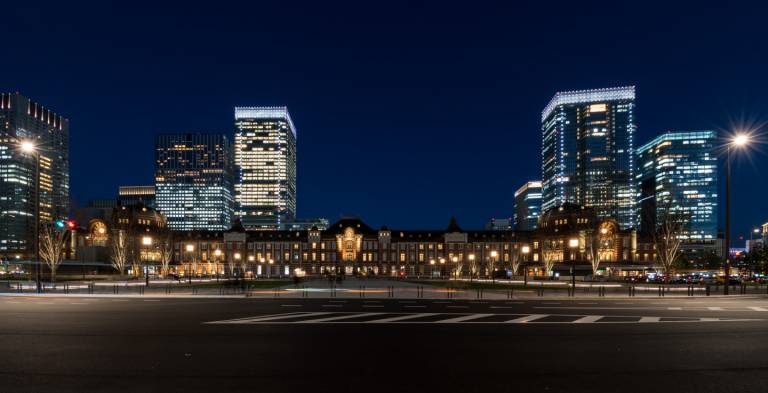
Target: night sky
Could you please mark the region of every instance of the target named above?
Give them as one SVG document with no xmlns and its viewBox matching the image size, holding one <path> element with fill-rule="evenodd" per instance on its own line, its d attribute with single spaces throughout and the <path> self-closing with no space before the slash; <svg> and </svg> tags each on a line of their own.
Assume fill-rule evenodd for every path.
<svg viewBox="0 0 768 393">
<path fill-rule="evenodd" d="M 712 7 L 698 2 L 665 2 L 656 7 L 640 2 L 531 2 L 401 2 L 242 2 L 167 3 L 109 2 L 44 4 L 29 0 L 2 5 L 0 91 L 17 91 L 71 119 L 71 183 L 74 206 L 84 206 L 90 198 L 113 198 L 119 185 L 153 184 L 154 135 L 159 132 L 233 132 L 233 106 L 288 105 L 298 131 L 298 216 L 336 218 L 343 214 L 357 214 L 374 227 L 444 228 L 453 214 L 465 228 L 479 227 L 491 217 L 510 217 L 513 213 L 513 192 L 526 180 L 540 178 L 540 112 L 556 91 L 628 85 L 637 85 L 638 146 L 664 130 L 727 129 L 745 122 L 758 126 L 766 117 L 768 47 L 765 18 L 768 6 L 723 1 Z M 764 202 L 768 186 L 768 156 L 752 151 L 750 159 L 736 163 L 734 182 L 734 234 L 748 233 L 749 227 L 768 220 Z"/>
</svg>

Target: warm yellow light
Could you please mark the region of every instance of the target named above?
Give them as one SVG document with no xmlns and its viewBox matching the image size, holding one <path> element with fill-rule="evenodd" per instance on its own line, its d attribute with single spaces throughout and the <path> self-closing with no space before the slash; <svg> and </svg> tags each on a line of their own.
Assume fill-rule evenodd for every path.
<svg viewBox="0 0 768 393">
<path fill-rule="evenodd" d="M 249 261 L 253 262 L 255 259 L 256 258 L 252 255 L 249 255 L 248 258 Z"/>
<path fill-rule="evenodd" d="M 440 258 L 440 262 L 441 264 L 445 264 L 445 258 Z"/>
<path fill-rule="evenodd" d="M 740 135 L 736 135 L 733 139 L 733 144 L 737 146 L 742 146 L 746 145 L 749 141 L 749 136 L 745 134 L 738 134 Z"/>
<path fill-rule="evenodd" d="M 454 256 L 452 259 L 452 260 L 454 263 L 458 262 L 458 257 Z"/>
<path fill-rule="evenodd" d="M 271 258 L 269 261 L 269 264 L 273 264 L 274 262 Z"/>
<path fill-rule="evenodd" d="M 263 263 L 265 262 L 265 258 L 260 258 L 260 262 Z"/>
<path fill-rule="evenodd" d="M 521 250 L 523 252 L 521 253 L 528 254 L 530 251 L 530 247 L 526 245 L 527 246 L 523 246 Z"/>
<path fill-rule="evenodd" d="M 26 152 L 27 153 L 31 153 L 35 151 L 36 147 L 34 143 L 30 141 L 23 141 L 20 146 L 22 151 Z"/>
<path fill-rule="evenodd" d="M 222 253 L 220 249 L 216 249 L 214 252 L 214 255 L 218 257 L 219 255 L 220 257 Z"/>
<path fill-rule="evenodd" d="M 496 258 L 498 254 L 497 251 L 493 250 L 490 254 L 492 258 Z"/>
<path fill-rule="evenodd" d="M 579 243 L 579 240 L 574 238 L 569 240 L 569 247 L 573 248 L 578 247 Z"/>
<path fill-rule="evenodd" d="M 234 259 L 238 260 L 241 259 L 241 254 L 239 253 L 235 253 L 234 255 Z"/>
<path fill-rule="evenodd" d="M 146 236 L 142 238 L 142 244 L 146 246 L 151 246 L 152 244 L 152 238 L 148 236 Z"/>
<path fill-rule="evenodd" d="M 605 228 L 601 228 L 600 232 L 602 233 L 600 234 L 607 234 L 607 229 Z"/>
<path fill-rule="evenodd" d="M 194 245 L 190 244 L 187 244 L 186 247 L 186 251 L 189 252 L 193 252 L 194 250 Z"/>
<path fill-rule="evenodd" d="M 468 260 L 473 260 L 475 259 L 475 255 L 473 254 L 469 254 L 468 258 L 470 259 Z"/>
<path fill-rule="evenodd" d="M 435 264 L 435 260 L 433 259 L 431 259 L 430 262 L 431 265 L 434 265 Z"/>
<path fill-rule="evenodd" d="M 106 232 L 105 228 L 101 227 L 97 229 L 97 232 L 100 234 L 104 234 Z"/>
</svg>

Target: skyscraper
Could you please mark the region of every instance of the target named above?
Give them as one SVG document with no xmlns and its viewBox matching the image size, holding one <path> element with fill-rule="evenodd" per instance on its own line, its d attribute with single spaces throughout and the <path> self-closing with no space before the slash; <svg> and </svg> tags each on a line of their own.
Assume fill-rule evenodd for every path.
<svg viewBox="0 0 768 393">
<path fill-rule="evenodd" d="M 236 107 L 235 112 L 235 164 L 237 172 L 237 179 L 235 187 L 236 213 L 246 229 L 277 229 L 282 224 L 295 218 L 296 214 L 296 129 L 286 107 Z"/>
<path fill-rule="evenodd" d="M 119 206 L 131 206 L 141 204 L 147 207 L 155 208 L 156 206 L 155 200 L 156 196 L 154 184 L 147 186 L 119 186 L 117 201 Z"/>
<path fill-rule="evenodd" d="M 667 211 L 680 212 L 686 215 L 689 223 L 683 236 L 688 241 L 713 241 L 717 239 L 717 214 L 718 190 L 717 181 L 718 173 L 716 152 L 717 135 L 715 131 L 706 130 L 702 131 L 668 132 L 659 136 L 637 149 L 638 168 L 637 181 L 639 186 L 638 197 L 638 219 L 641 234 L 650 235 L 654 230 L 657 223 L 657 218 L 663 216 Z"/>
<path fill-rule="evenodd" d="M 542 185 L 542 181 L 528 181 L 515 192 L 515 213 L 514 215 L 515 229 L 520 230 L 532 230 L 538 228 L 538 220 L 541 213 Z"/>
<path fill-rule="evenodd" d="M 37 226 L 35 222 L 37 211 L 35 204 L 39 207 L 39 222 L 47 222 L 68 216 L 69 202 L 69 121 L 61 116 L 17 93 L 0 93 L 0 257 L 31 257 L 35 251 L 35 233 Z M 21 147 L 25 142 L 34 147 L 34 151 L 24 152 Z"/>
<path fill-rule="evenodd" d="M 217 134 L 186 133 L 188 134 L 161 134 L 156 137 L 156 161 L 155 184 L 157 209 L 166 216 L 168 225 L 173 230 L 228 230 L 231 226 L 233 215 L 233 174 L 232 147 L 225 135 Z"/>
<path fill-rule="evenodd" d="M 599 218 L 615 218 L 622 229 L 635 227 L 634 194 L 633 182 L 635 169 L 634 134 L 636 129 L 634 116 L 635 98 L 635 88 L 631 86 L 614 88 L 561 92 L 555 94 L 542 113 L 542 195 L 542 209 L 545 211 L 566 203 L 573 203 L 594 208 Z"/>
</svg>

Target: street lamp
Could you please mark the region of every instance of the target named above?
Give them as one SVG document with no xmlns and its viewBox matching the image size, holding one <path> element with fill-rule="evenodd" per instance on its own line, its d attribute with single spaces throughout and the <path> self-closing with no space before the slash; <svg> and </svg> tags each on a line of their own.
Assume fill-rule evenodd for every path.
<svg viewBox="0 0 768 393">
<path fill-rule="evenodd" d="M 39 234 L 40 230 L 40 209 L 39 211 L 40 201 L 39 197 L 40 189 L 40 157 L 39 152 L 34 142 L 27 140 L 23 140 L 19 146 L 21 151 L 24 153 L 33 155 L 35 159 L 35 208 L 34 223 L 35 227 L 34 234 L 34 240 L 36 267 L 36 288 L 38 294 L 42 292 L 41 278 Z"/>
<path fill-rule="evenodd" d="M 218 249 L 214 250 L 214 262 L 216 271 L 216 275 L 217 283 L 219 280 L 219 262 L 218 264 L 219 259 L 222 254 L 221 250 L 217 248 Z"/>
<path fill-rule="evenodd" d="M 473 273 L 472 269 L 474 269 L 474 262 L 475 256 L 474 254 L 470 254 L 469 253 L 468 258 L 470 262 L 470 282 L 471 282 L 473 277 Z"/>
<path fill-rule="evenodd" d="M 494 273 L 495 261 L 498 255 L 498 253 L 496 250 L 492 250 L 490 254 L 490 260 L 491 264 L 489 273 L 492 277 L 492 282 L 495 283 L 495 277 Z"/>
<path fill-rule="evenodd" d="M 572 250 L 572 254 L 571 275 L 571 279 L 572 283 L 571 283 L 573 295 L 575 296 L 575 267 L 577 259 L 573 253 L 573 249 L 574 251 L 579 245 L 579 241 L 577 238 L 574 238 L 570 239 L 568 244 L 570 249 Z"/>
<path fill-rule="evenodd" d="M 442 265 L 445 265 L 446 259 L 442 257 L 439 258 L 439 263 Z M 439 276 L 442 279 L 444 267 L 442 266 L 441 266 L 439 270 L 440 273 Z"/>
<path fill-rule="evenodd" d="M 527 285 L 527 256 L 530 252 L 530 247 L 527 245 L 525 245 L 521 247 L 521 251 L 523 255 L 523 259 L 524 265 L 523 269 L 524 277 L 524 286 Z"/>
<path fill-rule="evenodd" d="M 239 263 L 239 262 L 241 258 L 241 254 L 239 252 L 235 252 L 237 253 L 234 253 L 234 260 L 237 261 L 239 261 L 235 263 Z M 238 279 L 242 276 L 242 272 L 240 272 L 240 276 L 239 274 Z M 232 273 L 234 273 L 233 271 Z"/>
<path fill-rule="evenodd" d="M 730 156 L 732 148 L 744 148 L 749 142 L 749 136 L 746 134 L 740 133 L 742 134 L 736 134 L 726 146 L 726 206 L 725 208 L 726 212 L 725 245 L 724 282 L 724 295 L 729 295 L 730 271 L 731 258 L 730 251 L 730 200 L 731 178 L 731 160 Z"/>
<path fill-rule="evenodd" d="M 190 262 L 188 265 L 188 281 L 191 285 L 192 281 L 192 261 L 194 257 L 193 253 L 195 248 L 193 244 L 187 244 L 186 246 L 186 250 L 190 255 Z"/>
<path fill-rule="evenodd" d="M 452 259 L 452 261 L 454 264 L 455 279 L 459 280 L 458 279 L 458 258 L 457 256 L 453 256 Z"/>
<path fill-rule="evenodd" d="M 153 239 L 149 236 L 145 236 L 143 237 L 142 238 L 142 245 L 146 248 L 145 251 L 144 265 L 145 275 L 145 286 L 149 286 L 148 262 L 149 254 L 150 250 L 149 249 L 152 245 L 152 241 Z"/>
</svg>

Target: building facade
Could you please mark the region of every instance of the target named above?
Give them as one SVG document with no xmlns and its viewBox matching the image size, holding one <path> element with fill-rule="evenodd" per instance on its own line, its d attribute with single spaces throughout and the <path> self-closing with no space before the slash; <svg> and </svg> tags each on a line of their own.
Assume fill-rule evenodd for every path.
<svg viewBox="0 0 768 393">
<path fill-rule="evenodd" d="M 638 187 L 638 201 L 637 218 L 641 235 L 650 236 L 655 230 L 658 219 L 668 212 L 682 213 L 686 216 L 688 224 L 681 236 L 688 242 L 713 242 L 717 239 L 718 227 L 718 162 L 715 150 L 717 145 L 717 132 L 709 130 L 702 131 L 668 132 L 657 137 L 637 149 L 638 172 L 636 176 Z"/>
<path fill-rule="evenodd" d="M 538 220 L 541 214 L 542 202 L 542 181 L 528 181 L 514 193 L 515 201 L 514 228 L 518 230 L 532 230 L 538 228 Z"/>
<path fill-rule="evenodd" d="M 375 230 L 356 217 L 344 217 L 324 230 L 319 229 L 280 231 L 247 231 L 239 224 L 223 233 L 192 231 L 174 236 L 174 257 L 180 274 L 212 275 L 230 268 L 225 265 L 234 264 L 234 275 L 265 277 L 302 275 L 347 274 L 405 277 L 483 277 L 505 274 L 540 276 L 555 275 L 576 264 L 580 275 L 591 273 L 590 255 L 593 251 L 600 258 L 602 271 L 619 275 L 642 271 L 652 266 L 653 253 L 638 253 L 634 230 L 620 230 L 614 220 L 602 221 L 596 218 L 593 210 L 567 205 L 547 213 L 544 228 L 532 231 L 495 230 L 464 230 L 453 220 L 442 230 L 399 230 L 382 227 Z"/>
<path fill-rule="evenodd" d="M 284 223 L 296 218 L 296 185 L 297 169 L 296 146 L 296 129 L 286 107 L 236 107 L 235 112 L 235 165 L 237 169 L 237 179 L 235 187 L 236 213 L 246 229 L 253 230 L 277 229 Z"/>
<path fill-rule="evenodd" d="M 636 129 L 634 114 L 635 102 L 635 88 L 631 86 L 604 89 L 558 92 L 551 100 L 542 112 L 542 210 L 546 211 L 566 203 L 570 203 L 594 208 L 598 217 L 605 219 L 614 218 L 622 229 L 634 228 L 636 215 L 634 206 L 635 194 L 633 183 L 635 170 L 634 136 Z"/>
<path fill-rule="evenodd" d="M 57 219 L 67 218 L 69 207 L 69 121 L 65 118 L 17 93 L 0 93 L 0 256 L 29 259 L 35 254 L 35 234 L 37 226 L 35 215 L 39 213 L 39 222 L 50 222 Z M 21 146 L 26 143 L 34 147 L 34 151 L 28 152 L 22 151 Z"/>
<path fill-rule="evenodd" d="M 167 219 L 168 227 L 176 231 L 190 230 L 221 231 L 231 228 L 233 213 L 233 160 L 232 147 L 228 138 L 221 134 L 182 133 L 178 134 L 159 134 L 156 139 L 156 162 L 155 181 L 156 203 L 157 208 Z"/>
<path fill-rule="evenodd" d="M 151 185 L 146 186 L 120 186 L 118 191 L 117 202 L 119 206 L 126 206 L 141 205 L 153 208 L 156 208 L 156 199 L 155 186 Z"/>
</svg>

